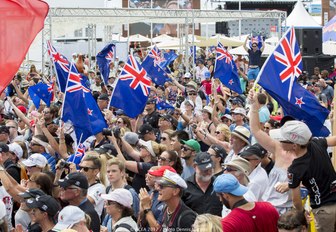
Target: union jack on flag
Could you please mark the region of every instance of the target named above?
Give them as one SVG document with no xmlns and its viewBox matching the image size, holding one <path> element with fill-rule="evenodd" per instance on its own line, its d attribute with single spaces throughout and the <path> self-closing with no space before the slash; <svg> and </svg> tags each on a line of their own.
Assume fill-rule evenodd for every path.
<svg viewBox="0 0 336 232">
<path fill-rule="evenodd" d="M 77 150 L 75 154 L 76 157 L 83 157 L 85 154 L 86 148 L 84 144 L 82 143 L 80 143 L 77 148 Z"/>
<path fill-rule="evenodd" d="M 77 91 L 81 89 L 84 91 L 82 92 L 90 92 L 90 89 L 87 88 L 82 85 L 81 80 L 81 75 L 78 73 L 76 68 L 74 64 L 73 63 L 72 68 L 69 74 L 69 78 L 68 82 L 72 83 L 71 84 L 71 85 L 67 87 L 67 92 L 73 92 Z"/>
<path fill-rule="evenodd" d="M 129 56 L 129 58 L 122 71 L 119 77 L 114 90 L 113 94 L 111 98 L 110 105 L 120 109 L 124 110 L 125 114 L 133 118 L 142 113 L 144 109 L 150 92 L 151 80 L 147 75 L 147 73 L 143 67 L 137 62 L 133 56 Z"/>
<path fill-rule="evenodd" d="M 60 92 L 65 92 L 66 85 L 67 81 L 68 74 L 70 67 L 70 63 L 67 59 L 66 57 L 61 54 L 52 46 L 50 41 L 47 41 L 48 53 L 54 66 L 56 74 L 56 76 L 58 80 L 59 88 L 62 91 Z"/>
<path fill-rule="evenodd" d="M 155 67 L 160 65 L 161 63 L 165 61 L 165 59 L 159 49 L 155 46 L 151 49 L 151 50 L 149 54 L 147 55 L 153 59 L 154 65 Z"/>
<path fill-rule="evenodd" d="M 292 26 L 281 39 L 274 51 L 267 59 L 261 69 L 256 81 L 260 85 L 282 106 L 285 115 L 289 115 L 298 120 L 304 121 L 307 124 L 314 136 L 326 136 L 330 133 L 326 127 L 323 124 L 329 113 L 329 111 L 319 103 L 317 98 L 298 83 L 296 80 L 302 71 L 302 60 L 298 44 L 295 37 L 295 31 Z"/>
<path fill-rule="evenodd" d="M 109 62 L 110 63 L 114 61 L 115 57 L 115 46 L 112 46 L 110 51 L 109 51 L 105 57 Z"/>
<path fill-rule="evenodd" d="M 231 63 L 233 59 L 232 55 L 229 53 L 221 43 L 218 43 L 218 45 L 216 49 L 217 57 L 216 59 L 218 60 L 222 60 L 225 59 L 225 61 L 227 64 L 231 64 Z"/>
<path fill-rule="evenodd" d="M 139 64 L 138 63 L 133 56 L 129 56 L 129 60 L 128 61 L 125 65 L 119 77 L 119 80 L 122 81 L 128 80 L 132 80 L 129 86 L 134 90 L 140 87 L 143 93 L 143 95 L 148 96 L 151 84 L 151 80 L 147 76 L 147 74 L 144 68 Z"/>
</svg>

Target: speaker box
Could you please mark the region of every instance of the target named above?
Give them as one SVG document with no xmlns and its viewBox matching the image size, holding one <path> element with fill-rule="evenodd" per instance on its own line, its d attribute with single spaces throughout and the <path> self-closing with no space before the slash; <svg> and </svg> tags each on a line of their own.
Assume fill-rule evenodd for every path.
<svg viewBox="0 0 336 232">
<path fill-rule="evenodd" d="M 322 28 L 318 29 L 295 29 L 295 31 L 296 37 L 300 47 L 301 53 L 303 56 L 318 55 L 322 54 Z"/>
<path fill-rule="evenodd" d="M 322 55 L 324 54 L 317 56 L 302 56 L 303 70 L 307 71 L 309 76 L 313 75 L 313 71 L 314 67 L 319 67 L 321 71 L 322 70 L 328 70 L 330 73 L 331 69 L 332 71 L 334 66 L 334 61 L 336 56 L 334 56 Z"/>
<path fill-rule="evenodd" d="M 228 24 L 227 22 L 226 22 L 216 22 L 216 34 L 221 34 L 228 35 L 228 29 L 229 31 Z"/>
</svg>

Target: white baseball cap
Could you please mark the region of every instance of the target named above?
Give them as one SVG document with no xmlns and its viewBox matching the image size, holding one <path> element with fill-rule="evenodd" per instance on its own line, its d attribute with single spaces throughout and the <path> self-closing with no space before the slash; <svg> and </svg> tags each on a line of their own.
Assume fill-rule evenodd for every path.
<svg viewBox="0 0 336 232">
<path fill-rule="evenodd" d="M 71 228 L 75 224 L 83 220 L 85 220 L 85 213 L 79 207 L 70 205 L 65 207 L 59 212 L 58 219 L 58 221 L 56 225 L 54 226 L 53 230 L 58 231 L 62 231 L 62 230 Z"/>
<path fill-rule="evenodd" d="M 270 130 L 270 137 L 281 142 L 288 141 L 294 143 L 294 144 L 305 145 L 308 143 L 312 136 L 312 134 L 308 126 L 303 122 L 295 120 L 290 120 L 292 121 L 288 121 L 279 129 Z"/>
<path fill-rule="evenodd" d="M 19 159 L 21 159 L 23 155 L 23 151 L 20 145 L 16 143 L 13 143 L 8 145 L 9 149 L 9 151 L 14 153 Z"/>
<path fill-rule="evenodd" d="M 241 107 L 238 107 L 234 109 L 232 113 L 236 114 L 240 114 L 246 116 L 246 110 L 245 109 Z"/>
<path fill-rule="evenodd" d="M 26 160 L 22 161 L 23 164 L 27 167 L 31 167 L 36 166 L 44 168 L 48 163 L 47 159 L 41 154 L 39 153 L 34 153 Z"/>
<path fill-rule="evenodd" d="M 114 201 L 128 208 L 132 208 L 133 198 L 133 197 L 130 191 L 126 189 L 121 188 L 117 188 L 119 189 L 116 189 L 112 192 L 108 194 L 102 194 L 101 197 L 105 200 Z"/>
</svg>

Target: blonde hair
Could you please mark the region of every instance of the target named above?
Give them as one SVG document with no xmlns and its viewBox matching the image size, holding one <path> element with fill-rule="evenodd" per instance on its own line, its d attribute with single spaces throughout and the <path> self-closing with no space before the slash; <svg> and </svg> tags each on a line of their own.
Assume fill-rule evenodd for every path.
<svg viewBox="0 0 336 232">
<path fill-rule="evenodd" d="M 95 166 L 99 168 L 99 179 L 101 183 L 102 183 L 105 187 L 107 183 L 106 172 L 106 157 L 103 155 L 100 156 L 99 153 L 98 153 L 94 151 L 88 151 L 83 158 L 82 161 L 91 161 L 93 162 Z"/>
<path fill-rule="evenodd" d="M 193 225 L 193 232 L 205 232 L 203 231 L 212 232 L 221 232 L 223 231 L 220 220 L 222 219 L 218 216 L 210 214 L 202 214 L 197 216 Z"/>
<path fill-rule="evenodd" d="M 165 150 L 167 149 L 165 145 L 160 144 L 154 141 L 151 141 L 151 144 L 154 152 L 156 156 L 159 156 L 163 151 L 167 151 Z"/>
<path fill-rule="evenodd" d="M 217 125 L 217 129 L 222 132 L 223 132 L 223 133 L 225 137 L 224 136 L 224 141 L 228 142 L 230 141 L 231 133 L 231 132 L 229 128 L 226 124 L 220 123 L 222 124 Z"/>
<path fill-rule="evenodd" d="M 125 172 L 126 166 L 125 168 L 125 163 L 123 161 L 116 157 L 114 157 L 112 158 L 107 161 L 107 165 L 105 166 L 109 166 L 108 167 L 113 165 L 117 165 L 120 171 Z"/>
</svg>

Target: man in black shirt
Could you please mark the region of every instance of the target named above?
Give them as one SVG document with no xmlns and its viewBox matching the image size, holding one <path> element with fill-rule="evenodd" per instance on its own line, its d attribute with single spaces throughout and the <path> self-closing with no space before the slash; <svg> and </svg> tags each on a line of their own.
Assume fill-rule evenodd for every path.
<svg viewBox="0 0 336 232">
<path fill-rule="evenodd" d="M 91 202 L 87 198 L 87 192 L 89 185 L 86 176 L 78 172 L 74 172 L 76 173 L 71 173 L 67 175 L 64 179 L 59 180 L 59 184 L 61 188 L 60 193 L 60 199 L 67 202 L 71 205 L 77 206 L 87 214 L 90 216 L 91 220 L 90 229 L 94 232 L 100 232 L 100 220 L 98 215 Z"/>
<path fill-rule="evenodd" d="M 288 121 L 279 129 L 269 131 L 272 138 L 280 141 L 282 148 L 286 151 L 293 152 L 296 156 L 288 170 L 288 177 L 289 187 L 292 191 L 293 203 L 296 209 L 303 210 L 301 201 L 300 188 L 301 183 L 309 190 L 310 202 L 316 221 L 316 227 L 319 232 L 336 231 L 336 174 L 327 151 L 328 146 L 336 146 L 336 136 L 333 136 L 325 138 L 312 138 L 312 133 L 306 124 L 300 121 L 292 120 L 293 121 Z"/>
<path fill-rule="evenodd" d="M 222 205 L 219 199 L 216 194 L 213 190 L 213 183 L 215 179 L 213 175 L 214 171 L 213 172 L 214 165 L 210 154 L 206 152 L 200 152 L 195 156 L 194 162 L 195 174 L 190 177 L 186 180 L 188 188 L 184 192 L 182 199 L 186 205 L 199 214 L 209 213 L 214 215 L 221 216 L 222 209 Z"/>
<path fill-rule="evenodd" d="M 166 202 L 166 207 L 163 211 L 163 215 L 162 220 L 159 224 L 159 231 L 191 231 L 192 225 L 194 222 L 196 217 L 196 213 L 187 206 L 184 203 L 181 199 L 182 191 L 187 188 L 186 182 L 176 173 L 166 170 L 163 176 L 158 183 L 159 187 L 159 192 L 158 201 Z"/>
<path fill-rule="evenodd" d="M 259 45 L 255 42 L 252 43 L 252 49 L 251 49 L 247 47 L 247 42 L 248 38 L 247 36 L 244 44 L 244 48 L 249 55 L 249 67 L 247 75 L 249 81 L 257 79 L 256 78 L 260 70 L 261 58 L 262 53 L 265 47 L 265 44 L 263 40 L 262 45 L 262 46 L 259 50 L 258 46 Z"/>
</svg>

